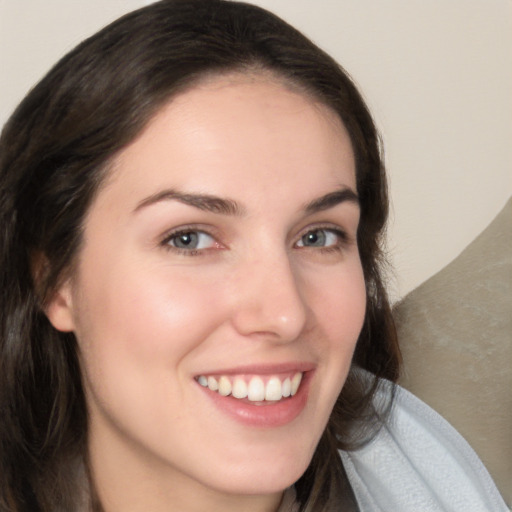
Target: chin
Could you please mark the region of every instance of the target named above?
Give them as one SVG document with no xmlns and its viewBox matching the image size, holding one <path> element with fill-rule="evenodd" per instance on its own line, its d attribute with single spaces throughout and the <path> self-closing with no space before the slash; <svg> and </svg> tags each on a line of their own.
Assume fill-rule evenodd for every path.
<svg viewBox="0 0 512 512">
<path fill-rule="evenodd" d="M 299 446 L 292 452 L 283 452 L 276 454 L 275 452 L 265 459 L 259 457 L 256 461 L 249 454 L 243 462 L 236 463 L 226 468 L 222 477 L 220 466 L 216 472 L 216 486 L 222 488 L 224 492 L 239 494 L 272 494 L 281 492 L 292 485 L 303 475 L 310 463 L 313 454 L 305 452 L 303 447 Z"/>
</svg>

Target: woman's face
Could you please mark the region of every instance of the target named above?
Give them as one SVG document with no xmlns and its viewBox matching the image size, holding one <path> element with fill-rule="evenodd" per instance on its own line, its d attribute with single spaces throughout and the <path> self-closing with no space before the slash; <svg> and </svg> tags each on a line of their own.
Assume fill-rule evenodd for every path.
<svg viewBox="0 0 512 512">
<path fill-rule="evenodd" d="M 74 277 L 64 284 L 47 311 L 56 328 L 75 331 L 78 340 L 90 421 L 90 448 L 92 469 L 99 479 L 111 471 L 119 479 L 136 477 L 145 481 L 180 486 L 180 491 L 207 488 L 220 493 L 275 494 L 296 481 L 307 467 L 347 375 L 365 312 L 365 287 L 356 239 L 359 218 L 354 159 L 349 138 L 338 118 L 324 106 L 267 78 L 235 76 L 214 79 L 178 96 L 163 108 L 136 140 L 116 157 L 110 176 L 92 204 L 84 225 L 84 239 Z"/>
</svg>

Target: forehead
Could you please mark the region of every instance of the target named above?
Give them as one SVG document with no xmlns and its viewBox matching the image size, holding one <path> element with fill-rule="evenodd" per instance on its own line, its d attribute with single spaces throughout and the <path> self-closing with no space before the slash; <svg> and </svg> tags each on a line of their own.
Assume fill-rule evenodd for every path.
<svg viewBox="0 0 512 512">
<path fill-rule="evenodd" d="M 282 188 L 283 183 L 310 185 L 322 178 L 325 186 L 353 185 L 355 178 L 354 158 L 349 137 L 338 115 L 332 110 L 292 84 L 271 76 L 251 73 L 208 78 L 176 96 L 163 106 L 137 138 L 116 157 L 109 182 L 125 181 L 128 186 L 142 190 L 147 187 L 150 174 L 161 181 L 160 186 L 192 188 L 200 192 L 216 192 L 216 188 L 222 183 L 237 192 L 255 180 L 265 176 L 267 187 Z"/>
</svg>

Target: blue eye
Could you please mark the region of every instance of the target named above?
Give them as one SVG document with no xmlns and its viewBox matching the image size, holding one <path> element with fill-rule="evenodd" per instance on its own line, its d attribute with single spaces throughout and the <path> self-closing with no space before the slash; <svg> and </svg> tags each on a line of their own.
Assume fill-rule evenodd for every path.
<svg viewBox="0 0 512 512">
<path fill-rule="evenodd" d="M 306 233 L 301 237 L 297 243 L 297 247 L 318 247 L 322 248 L 335 246 L 339 245 L 342 234 L 334 230 L 330 229 L 316 229 Z"/>
<path fill-rule="evenodd" d="M 192 251 L 210 248 L 214 245 L 215 241 L 211 235 L 201 231 L 191 231 L 183 231 L 173 234 L 167 239 L 165 243 L 170 246 L 181 250 L 188 250 Z"/>
</svg>

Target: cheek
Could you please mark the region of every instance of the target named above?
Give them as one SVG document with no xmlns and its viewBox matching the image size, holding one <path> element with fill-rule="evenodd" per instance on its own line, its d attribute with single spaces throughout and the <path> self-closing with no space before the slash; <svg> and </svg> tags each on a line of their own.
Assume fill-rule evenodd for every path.
<svg viewBox="0 0 512 512">
<path fill-rule="evenodd" d="M 187 385 L 190 381 L 190 361 L 194 361 L 194 355 L 222 320 L 222 306 L 212 298 L 213 283 L 202 280 L 191 280 L 173 273 L 138 267 L 138 272 L 124 272 L 121 265 L 115 270 L 104 273 L 101 279 L 81 281 L 89 285 L 82 287 L 77 309 L 78 325 L 77 335 L 81 352 L 81 360 L 91 417 L 101 423 L 103 417 L 144 439 L 163 439 L 159 429 L 167 425 L 181 425 L 180 417 L 189 407 L 191 402 Z"/>
<path fill-rule="evenodd" d="M 314 309 L 318 325 L 325 333 L 332 350 L 350 350 L 352 345 L 355 345 L 363 324 L 366 305 L 366 294 L 364 277 L 361 266 L 357 261 L 353 264 L 344 268 L 339 273 L 333 272 L 323 278 L 320 285 L 316 287 L 313 293 Z"/>
<path fill-rule="evenodd" d="M 350 368 L 355 347 L 364 322 L 366 306 L 366 293 L 364 277 L 360 264 L 356 262 L 337 273 L 331 273 L 330 278 L 326 277 L 316 289 L 313 295 L 314 299 L 314 313 L 323 355 L 322 362 L 325 378 L 322 384 L 324 396 L 329 397 L 328 401 L 332 407 L 340 392 Z"/>
<path fill-rule="evenodd" d="M 185 358 L 195 351 L 208 336 L 222 321 L 221 305 L 214 298 L 216 286 L 207 280 L 193 280 L 173 273 L 138 267 L 136 272 L 124 272 L 121 265 L 116 270 L 110 269 L 97 279 L 87 279 L 87 274 L 83 274 L 81 293 L 77 300 L 76 316 L 77 332 L 85 372 L 91 385 L 102 389 L 101 393 L 115 392 L 115 388 L 125 385 L 141 390 L 147 387 L 154 387 L 156 379 L 171 381 L 178 378 L 186 370 L 180 364 Z"/>
<path fill-rule="evenodd" d="M 110 344 L 124 344 L 133 349 L 143 352 L 154 352 L 171 345 L 179 349 L 181 341 L 193 336 L 203 325 L 205 329 L 214 321 L 212 307 L 216 303 L 212 299 L 212 288 L 208 283 L 198 284 L 177 275 L 166 275 L 162 272 L 153 273 L 140 268 L 124 277 L 121 272 L 117 274 L 112 273 L 95 286 L 87 286 L 78 306 L 79 313 L 86 321 L 77 320 L 85 332 L 89 331 L 88 338 Z M 197 322 L 200 317 L 203 321 Z"/>
</svg>

